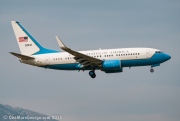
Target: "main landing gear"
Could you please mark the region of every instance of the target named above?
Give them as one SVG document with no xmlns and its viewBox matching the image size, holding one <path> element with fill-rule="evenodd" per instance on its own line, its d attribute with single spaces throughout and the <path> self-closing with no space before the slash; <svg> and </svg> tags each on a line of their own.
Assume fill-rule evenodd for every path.
<svg viewBox="0 0 180 121">
<path fill-rule="evenodd" d="M 88 74 L 92 77 L 90 78 L 95 78 L 96 76 L 95 72 L 96 71 L 92 70 L 88 72 L 90 73 Z"/>
<path fill-rule="evenodd" d="M 153 67 L 152 69 L 151 67 L 150 72 L 153 73 L 154 71 Z"/>
</svg>

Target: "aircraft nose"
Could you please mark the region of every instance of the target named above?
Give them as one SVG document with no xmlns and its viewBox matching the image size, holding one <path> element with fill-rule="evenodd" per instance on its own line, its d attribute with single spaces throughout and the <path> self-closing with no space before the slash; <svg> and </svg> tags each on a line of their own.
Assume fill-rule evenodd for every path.
<svg viewBox="0 0 180 121">
<path fill-rule="evenodd" d="M 171 57 L 171 56 L 167 54 L 164 54 L 164 58 L 166 61 L 172 58 Z"/>
</svg>

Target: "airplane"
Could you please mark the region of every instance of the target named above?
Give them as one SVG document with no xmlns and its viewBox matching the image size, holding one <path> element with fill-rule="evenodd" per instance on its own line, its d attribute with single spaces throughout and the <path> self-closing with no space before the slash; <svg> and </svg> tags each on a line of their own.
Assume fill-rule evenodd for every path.
<svg viewBox="0 0 180 121">
<path fill-rule="evenodd" d="M 58 43 L 61 49 L 65 51 L 66 52 L 62 52 L 55 50 L 48 49 L 44 47 L 40 44 L 38 42 L 18 21 L 11 21 L 11 22 L 21 54 L 12 52 L 9 53 L 19 58 L 20 62 L 22 63 L 44 68 L 60 70 L 75 70 L 80 71 L 89 70 L 89 74 L 91 78 L 95 78 L 96 77 L 95 70 L 100 70 L 106 73 L 118 73 L 123 72 L 123 68 L 127 67 L 132 68 L 130 67 L 146 66 L 150 66 L 150 72 L 153 73 L 154 71 L 153 67 L 160 66 L 160 64 L 170 59 L 172 57 L 171 56 L 165 53 L 160 50 L 151 48 L 129 48 L 107 49 L 92 50 L 82 51 L 76 51 L 68 47 L 62 42 L 58 36 L 55 36 Z"/>
</svg>

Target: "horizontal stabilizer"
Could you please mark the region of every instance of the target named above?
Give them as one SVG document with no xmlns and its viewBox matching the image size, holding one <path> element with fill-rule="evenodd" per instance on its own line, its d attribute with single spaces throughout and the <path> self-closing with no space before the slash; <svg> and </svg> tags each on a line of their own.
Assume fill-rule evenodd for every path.
<svg viewBox="0 0 180 121">
<path fill-rule="evenodd" d="M 25 55 L 20 54 L 12 52 L 9 53 L 21 59 L 25 59 L 30 60 L 30 59 L 34 59 L 36 58 Z"/>
</svg>

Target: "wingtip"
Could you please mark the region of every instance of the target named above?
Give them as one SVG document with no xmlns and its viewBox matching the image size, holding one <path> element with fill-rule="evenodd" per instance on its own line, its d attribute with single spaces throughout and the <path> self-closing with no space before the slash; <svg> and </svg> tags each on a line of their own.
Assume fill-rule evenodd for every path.
<svg viewBox="0 0 180 121">
<path fill-rule="evenodd" d="M 61 41 L 59 37 L 57 36 L 55 36 L 56 40 L 59 41 L 60 40 Z"/>
<path fill-rule="evenodd" d="M 61 41 L 59 37 L 57 36 L 55 36 L 56 40 L 59 41 L 60 40 Z"/>
<path fill-rule="evenodd" d="M 55 36 L 56 39 L 61 49 L 62 48 L 66 48 L 66 47 L 63 43 L 58 36 Z"/>
</svg>

